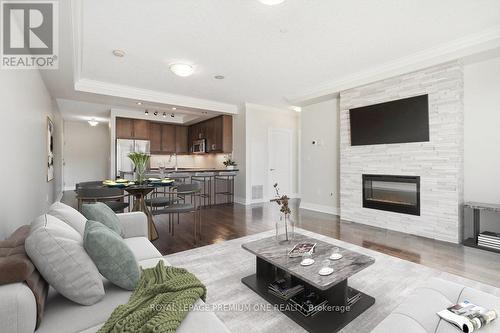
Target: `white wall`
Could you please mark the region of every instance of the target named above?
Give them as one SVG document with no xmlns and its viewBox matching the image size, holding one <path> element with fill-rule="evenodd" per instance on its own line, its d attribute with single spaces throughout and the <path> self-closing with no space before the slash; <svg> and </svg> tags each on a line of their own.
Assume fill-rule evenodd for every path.
<svg viewBox="0 0 500 333">
<path fill-rule="evenodd" d="M 33 219 L 44 212 L 50 204 L 56 200 L 62 194 L 61 168 L 63 127 L 61 118 L 55 102 L 51 99 L 38 70 L 2 70 L 0 74 L 0 95 L 2 119 L 0 123 L 0 139 L 2 143 L 2 157 L 0 165 L 0 174 L 2 178 L 3 194 L 0 201 L 0 239 L 7 237 L 16 229 L 22 225 L 31 223 Z M 47 183 L 47 116 L 53 120 L 55 127 L 54 137 L 55 141 L 54 153 L 55 179 Z"/>
<path fill-rule="evenodd" d="M 500 105 L 499 101 L 500 93 L 500 57 L 476 63 L 469 64 L 464 67 L 465 92 L 464 96 L 465 116 L 465 139 L 465 164 L 464 168 L 465 178 L 464 197 L 466 201 L 475 201 L 500 204 Z M 500 214 L 485 214 L 482 218 L 482 228 L 500 232 Z M 468 213 L 465 218 L 470 218 Z"/>
<path fill-rule="evenodd" d="M 75 188 L 76 183 L 81 182 L 99 180 L 109 178 L 110 148 L 109 143 L 110 137 L 108 124 L 101 123 L 95 127 L 91 127 L 87 122 L 79 121 L 64 121 L 65 133 L 64 156 L 65 165 L 64 168 L 64 185 L 66 190 L 70 190 Z"/>
<path fill-rule="evenodd" d="M 233 115 L 233 150 L 232 157 L 238 165 L 239 172 L 235 179 L 234 190 L 235 201 L 241 204 L 245 204 L 246 202 L 247 167 L 246 166 L 247 157 L 246 142 L 247 142 L 246 135 L 246 113 L 244 108 L 241 108 L 238 114 Z"/>
<path fill-rule="evenodd" d="M 300 184 L 301 208 L 319 211 L 332 214 L 339 214 L 340 199 L 339 164 L 339 124 L 338 99 L 331 99 L 319 103 L 307 106 L 302 108 L 301 117 L 300 154 L 301 158 L 300 173 Z M 318 144 L 312 145 L 314 139 Z"/>
<path fill-rule="evenodd" d="M 263 185 L 263 199 L 253 201 L 258 202 L 266 201 L 274 195 L 270 190 L 271 186 L 268 180 L 268 156 L 269 152 L 268 147 L 268 137 L 270 128 L 288 129 L 292 132 L 292 176 L 291 193 L 285 193 L 291 197 L 298 196 L 298 144 L 299 116 L 296 112 L 247 103 L 245 106 L 246 138 L 246 200 L 248 204 L 252 202 L 252 186 Z"/>
</svg>

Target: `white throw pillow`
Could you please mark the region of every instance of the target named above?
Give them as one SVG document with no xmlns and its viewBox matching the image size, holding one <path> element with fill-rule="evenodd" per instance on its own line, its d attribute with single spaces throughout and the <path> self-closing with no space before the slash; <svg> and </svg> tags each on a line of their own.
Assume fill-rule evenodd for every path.
<svg viewBox="0 0 500 333">
<path fill-rule="evenodd" d="M 83 239 L 80 234 L 67 224 L 50 215 L 42 215 L 32 223 L 30 233 L 25 242 L 25 250 L 41 274 L 50 285 L 65 297 L 77 303 L 84 305 L 92 305 L 101 300 L 105 294 L 102 279 L 96 266 L 83 248 Z"/>
<path fill-rule="evenodd" d="M 55 202 L 49 209 L 48 214 L 53 216 L 66 223 L 77 231 L 83 238 L 85 226 L 87 220 L 80 212 L 73 208 L 60 202 Z"/>
</svg>

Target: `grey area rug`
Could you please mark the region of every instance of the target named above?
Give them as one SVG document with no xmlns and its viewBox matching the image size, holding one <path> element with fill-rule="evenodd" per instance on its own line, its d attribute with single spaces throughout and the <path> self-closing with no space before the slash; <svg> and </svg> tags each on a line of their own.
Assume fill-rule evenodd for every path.
<svg viewBox="0 0 500 333">
<path fill-rule="evenodd" d="M 232 332 L 238 333 L 253 332 L 306 332 L 300 326 L 278 311 L 266 309 L 267 302 L 241 283 L 241 278 L 255 273 L 255 256 L 241 248 L 241 244 L 273 235 L 274 231 L 266 232 L 174 254 L 165 257 L 172 265 L 185 268 L 197 275 L 207 287 L 208 292 L 207 303 L 214 308 L 216 314 Z M 349 285 L 374 297 L 377 301 L 374 305 L 344 328 L 341 332 L 358 333 L 369 332 L 415 289 L 432 277 L 436 277 L 476 288 L 500 297 L 500 289 L 390 256 L 305 230 L 297 229 L 297 232 L 355 251 L 368 255 L 376 259 L 376 263 L 349 279 Z"/>
</svg>

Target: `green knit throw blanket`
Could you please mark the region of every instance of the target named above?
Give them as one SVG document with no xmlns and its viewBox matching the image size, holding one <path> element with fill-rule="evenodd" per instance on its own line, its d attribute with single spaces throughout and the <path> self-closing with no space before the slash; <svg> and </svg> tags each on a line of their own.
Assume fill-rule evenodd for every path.
<svg viewBox="0 0 500 333">
<path fill-rule="evenodd" d="M 142 270 L 142 274 L 135 290 L 131 296 L 127 304 L 121 305 L 116 308 L 98 333 L 106 333 L 111 332 L 116 333 L 123 332 L 158 333 L 175 332 L 195 302 L 200 298 L 205 300 L 206 294 L 206 288 L 196 277 L 185 269 L 167 266 L 160 260 L 156 267 Z"/>
</svg>

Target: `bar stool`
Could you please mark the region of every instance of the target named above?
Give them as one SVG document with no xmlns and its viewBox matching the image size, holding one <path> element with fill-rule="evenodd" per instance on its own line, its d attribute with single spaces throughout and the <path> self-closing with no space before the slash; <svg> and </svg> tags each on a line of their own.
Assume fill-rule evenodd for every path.
<svg viewBox="0 0 500 333">
<path fill-rule="evenodd" d="M 201 186 L 200 198 L 203 200 L 203 206 L 205 207 L 209 206 L 210 208 L 212 205 L 212 179 L 216 176 L 215 172 L 196 172 L 191 178 L 191 183 L 199 183 Z M 208 200 L 208 205 L 206 204 Z"/>
<path fill-rule="evenodd" d="M 221 171 L 214 177 L 215 181 L 215 194 L 214 192 L 215 200 L 215 204 L 217 204 L 217 195 L 222 195 L 226 197 L 225 203 L 234 203 L 234 179 L 237 173 L 238 172 L 232 171 Z M 218 184 L 221 184 L 225 190 L 219 191 L 218 192 Z"/>
<path fill-rule="evenodd" d="M 173 173 L 168 173 L 166 176 L 166 177 L 174 180 L 175 182 L 180 183 L 186 183 L 186 180 L 190 178 L 191 174 L 190 173 L 182 172 L 175 172 Z"/>
</svg>

